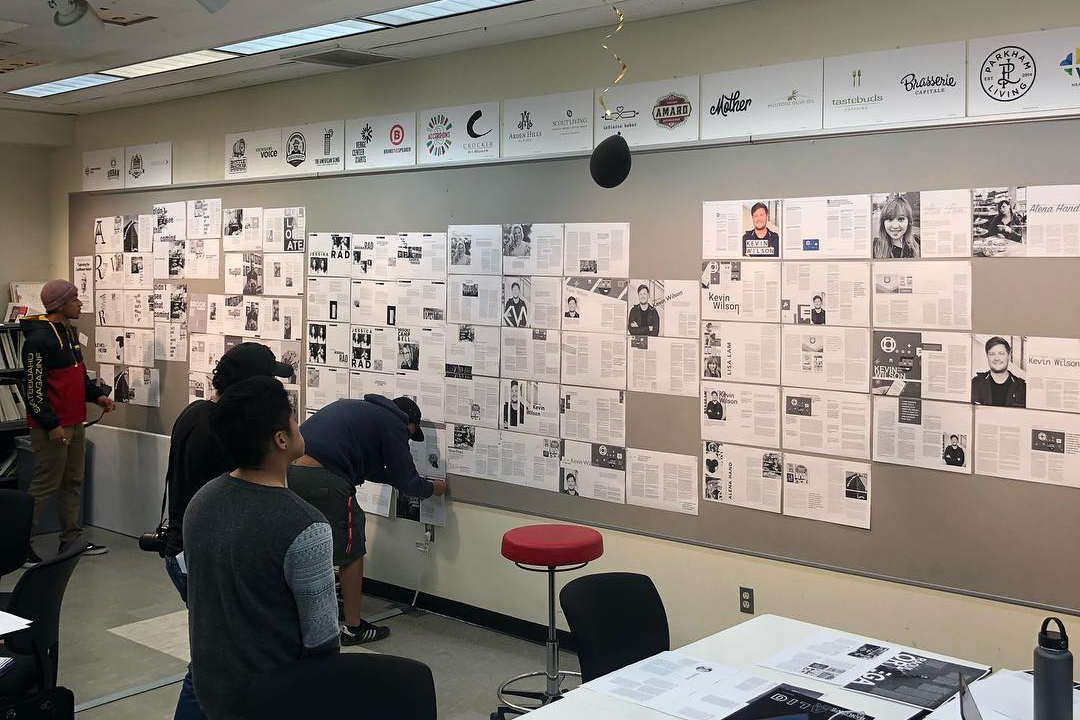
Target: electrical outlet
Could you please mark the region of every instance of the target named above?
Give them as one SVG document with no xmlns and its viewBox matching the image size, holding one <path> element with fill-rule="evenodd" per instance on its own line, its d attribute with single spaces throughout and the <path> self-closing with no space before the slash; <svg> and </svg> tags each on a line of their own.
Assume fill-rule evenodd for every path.
<svg viewBox="0 0 1080 720">
<path fill-rule="evenodd" d="M 430 547 L 428 541 L 416 541 L 415 546 L 417 550 L 423 553 L 429 553 Z"/>
<path fill-rule="evenodd" d="M 740 599 L 739 606 L 740 612 L 748 614 L 754 614 L 754 591 L 752 588 L 744 587 L 739 587 Z"/>
</svg>

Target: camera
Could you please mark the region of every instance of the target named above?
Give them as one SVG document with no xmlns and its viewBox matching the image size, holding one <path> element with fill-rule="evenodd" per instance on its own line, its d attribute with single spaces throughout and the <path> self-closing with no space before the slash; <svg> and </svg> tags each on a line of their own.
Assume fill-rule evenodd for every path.
<svg viewBox="0 0 1080 720">
<path fill-rule="evenodd" d="M 164 558 L 168 532 L 168 522 L 166 521 L 159 525 L 154 531 L 139 535 L 138 542 L 140 550 L 148 552 L 157 553 L 160 557 Z"/>
</svg>

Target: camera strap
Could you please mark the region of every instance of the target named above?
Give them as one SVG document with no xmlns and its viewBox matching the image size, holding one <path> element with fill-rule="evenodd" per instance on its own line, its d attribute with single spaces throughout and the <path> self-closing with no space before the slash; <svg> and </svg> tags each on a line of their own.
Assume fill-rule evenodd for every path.
<svg viewBox="0 0 1080 720">
<path fill-rule="evenodd" d="M 165 524 L 166 520 L 166 516 L 169 482 L 167 477 L 166 477 L 162 499 L 159 520 L 159 528 Z"/>
</svg>

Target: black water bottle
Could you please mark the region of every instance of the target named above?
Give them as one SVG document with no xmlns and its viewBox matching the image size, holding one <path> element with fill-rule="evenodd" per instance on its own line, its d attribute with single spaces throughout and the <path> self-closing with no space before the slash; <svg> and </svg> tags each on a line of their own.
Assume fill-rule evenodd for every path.
<svg viewBox="0 0 1080 720">
<path fill-rule="evenodd" d="M 1034 651 L 1034 720 L 1072 720 L 1073 670 L 1072 654 L 1068 649 L 1068 638 L 1062 622 L 1057 617 L 1048 617 L 1042 624 L 1038 637 L 1038 645 Z M 1056 623 L 1058 630 L 1048 630 L 1050 622 Z"/>
</svg>

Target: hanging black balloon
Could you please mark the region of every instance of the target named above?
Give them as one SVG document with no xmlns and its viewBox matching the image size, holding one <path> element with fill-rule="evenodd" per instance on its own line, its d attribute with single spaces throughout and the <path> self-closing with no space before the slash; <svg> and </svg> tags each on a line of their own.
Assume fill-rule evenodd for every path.
<svg viewBox="0 0 1080 720">
<path fill-rule="evenodd" d="M 629 175 L 631 168 L 631 154 L 627 143 L 620 133 L 609 137 L 596 146 L 592 153 L 590 163 L 590 172 L 593 179 L 599 186 L 610 189 L 619 186 Z"/>
</svg>

